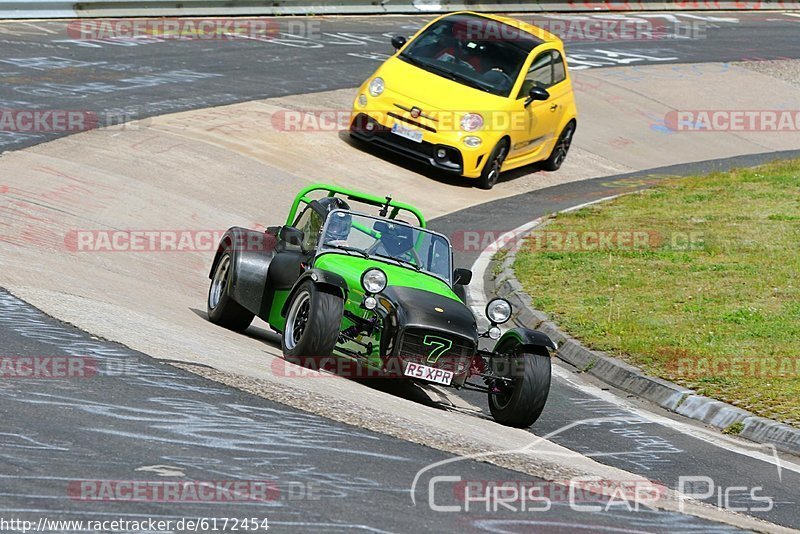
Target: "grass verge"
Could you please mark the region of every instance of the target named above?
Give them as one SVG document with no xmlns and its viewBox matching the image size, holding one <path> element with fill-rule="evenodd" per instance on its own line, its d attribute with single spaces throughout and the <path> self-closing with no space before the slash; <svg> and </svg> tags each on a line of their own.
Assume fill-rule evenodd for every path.
<svg viewBox="0 0 800 534">
<path fill-rule="evenodd" d="M 537 308 L 549 313 L 560 326 L 592 348 L 607 351 L 651 373 L 764 416 L 800 427 L 800 159 L 749 169 L 672 180 L 646 191 L 562 215 L 527 239 L 517 254 L 513 269 Z"/>
</svg>

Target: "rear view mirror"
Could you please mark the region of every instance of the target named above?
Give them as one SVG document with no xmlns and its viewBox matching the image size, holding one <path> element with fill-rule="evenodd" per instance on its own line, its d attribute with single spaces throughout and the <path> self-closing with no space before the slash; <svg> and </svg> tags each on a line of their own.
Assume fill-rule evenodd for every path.
<svg viewBox="0 0 800 534">
<path fill-rule="evenodd" d="M 407 40 L 407 38 L 403 36 L 395 36 L 391 38 L 391 43 L 395 50 L 399 50 L 401 48 L 406 44 Z"/>
<path fill-rule="evenodd" d="M 300 246 L 302 242 L 304 237 L 304 233 L 303 231 L 291 226 L 283 226 L 280 231 L 280 239 L 288 244 L 293 245 Z"/>
<path fill-rule="evenodd" d="M 463 285 L 465 286 L 470 284 L 472 277 L 472 271 L 468 269 L 462 268 L 455 268 L 453 275 L 454 285 Z"/>
<path fill-rule="evenodd" d="M 550 96 L 549 92 L 545 89 L 541 87 L 537 86 L 532 86 L 529 92 L 529 95 L 525 103 L 526 107 L 534 101 L 544 101 L 549 100 Z"/>
</svg>

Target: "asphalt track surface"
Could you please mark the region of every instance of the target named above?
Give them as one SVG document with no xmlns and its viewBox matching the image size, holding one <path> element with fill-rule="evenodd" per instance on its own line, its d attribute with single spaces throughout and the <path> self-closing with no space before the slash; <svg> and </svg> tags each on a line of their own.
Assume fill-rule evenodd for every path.
<svg viewBox="0 0 800 534">
<path fill-rule="evenodd" d="M 68 480 L 147 478 L 137 468 L 168 462 L 195 480 L 268 477 L 289 493 L 295 483 L 322 481 L 324 499 L 282 500 L 259 512 L 275 524 L 304 529 L 328 529 L 322 523 L 399 530 L 412 528 L 453 529 L 454 520 L 420 506 L 410 509 L 409 486 L 417 469 L 449 456 L 427 448 L 329 422 L 166 367 L 145 356 L 102 342 L 45 318 L 26 316 L 34 311 L 4 294 L 0 344 L 7 355 L 56 354 L 75 339 L 98 344 L 96 355 L 135 364 L 137 372 L 75 383 L 2 383 L 4 420 L 12 423 L 3 430 L 4 477 L 17 480 L 3 486 L 3 514 L 43 515 L 45 510 L 82 518 L 119 516 L 117 505 L 70 500 L 64 488 Z M 388 17 L 376 19 L 325 19 L 308 39 L 284 35 L 283 42 L 247 41 L 217 43 L 157 41 L 118 43 L 69 40 L 62 22 L 11 23 L 0 25 L 0 78 L 0 108 L 89 109 L 114 122 L 265 97 L 352 87 L 368 76 L 388 49 L 386 33 L 409 33 L 425 19 L 418 17 Z M 787 526 L 800 527 L 797 506 L 798 474 L 730 452 L 657 423 L 632 417 L 625 431 L 600 424 L 579 426 L 551 440 L 613 465 L 675 487 L 678 476 L 710 475 L 720 487 L 759 486 L 776 501 L 770 513 L 750 513 Z M 707 21 L 706 39 L 567 44 L 572 66 L 598 68 L 633 63 L 724 61 L 800 57 L 799 19 L 775 13 L 732 16 L 739 21 Z M 457 212 L 433 221 L 431 226 L 446 233 L 470 227 L 507 230 L 551 211 L 655 182 L 660 176 L 756 162 L 776 156 L 749 156 L 723 163 L 695 164 L 641 174 L 573 183 Z M 548 406 L 533 430 L 541 436 L 577 419 L 592 418 L 621 410 L 563 380 L 555 380 Z M 610 513 L 591 517 L 594 524 L 647 530 L 710 531 L 709 524 L 672 514 Z M 0 151 L 46 142 L 60 134 L 3 133 Z M 465 528 L 500 528 L 500 520 L 520 520 L 520 514 L 471 518 L 458 514 Z M 512 480 L 519 477 L 499 468 L 468 462 L 477 479 Z M 163 506 L 158 514 L 195 518 L 211 515 L 207 506 Z M 51 338 L 36 338 L 26 324 L 49 321 Z M 126 512 L 138 516 L 153 515 L 154 505 L 125 503 Z M 558 505 L 545 520 L 556 523 L 576 519 Z M 279 458 L 260 471 L 252 466 L 272 451 Z M 456 261 L 469 266 L 476 255 L 462 253 Z M 299 455 L 309 468 L 300 474 L 295 469 Z M 485 405 L 485 399 L 465 395 L 474 405 Z M 562 524 L 564 531 L 573 531 L 578 525 Z M 310 429 L 298 436 L 298 427 Z"/>
<path fill-rule="evenodd" d="M 315 416 L 209 381 L 113 343 L 100 340 L 49 317 L 7 293 L 0 290 L 0 317 L 4 350 L 20 356 L 88 354 L 98 374 L 88 378 L 3 381 L 0 393 L 4 425 L 0 437 L 1 473 L 0 516 L 38 522 L 40 518 L 67 520 L 168 520 L 216 518 L 257 518 L 259 526 L 265 517 L 272 529 L 280 531 L 367 532 L 480 531 L 544 529 L 548 532 L 574 532 L 588 527 L 616 531 L 729 532 L 737 530 L 678 513 L 628 509 L 628 504 L 575 494 L 573 500 L 582 506 L 601 506 L 605 511 L 592 513 L 589 520 L 574 513 L 567 498 L 543 481 L 483 463 L 468 461 L 429 470 L 416 487 L 417 507 L 411 501 L 415 473 L 452 455 Z M 218 486 L 233 480 L 268 485 L 267 501 L 226 500 L 217 502 L 153 502 L 115 501 L 99 490 L 80 491 L 80 484 L 95 481 L 149 481 L 156 487 L 177 477 Z M 429 497 L 439 506 L 465 506 L 452 483 L 435 483 L 434 477 L 457 475 L 465 481 L 519 481 L 548 488 L 551 509 L 543 512 L 544 503 L 532 503 L 525 513 L 473 502 L 469 512 L 450 513 L 431 511 Z M 62 527 L 56 531 L 79 531 Z"/>
</svg>

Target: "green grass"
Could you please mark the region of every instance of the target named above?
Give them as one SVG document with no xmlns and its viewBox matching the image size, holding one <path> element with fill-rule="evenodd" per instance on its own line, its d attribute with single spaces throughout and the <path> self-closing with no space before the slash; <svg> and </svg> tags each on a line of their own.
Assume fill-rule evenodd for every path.
<svg viewBox="0 0 800 534">
<path fill-rule="evenodd" d="M 518 252 L 514 266 L 517 275 L 536 306 L 549 313 L 566 330 L 593 348 L 607 351 L 651 373 L 759 414 L 800 427 L 800 180 L 800 160 L 705 176 L 675 179 L 651 189 L 557 217 Z M 594 232 L 638 232 L 639 240 L 606 242 L 602 250 L 586 250 L 580 239 Z"/>
</svg>

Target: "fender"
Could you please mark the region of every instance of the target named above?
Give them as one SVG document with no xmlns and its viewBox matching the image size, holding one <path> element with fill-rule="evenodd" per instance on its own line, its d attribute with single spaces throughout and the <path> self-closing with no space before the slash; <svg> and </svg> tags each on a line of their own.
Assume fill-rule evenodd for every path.
<svg viewBox="0 0 800 534">
<path fill-rule="evenodd" d="M 341 296 L 346 301 L 349 289 L 345 280 L 342 276 L 327 270 L 312 268 L 305 271 L 298 279 L 292 288 L 281 310 L 281 316 L 285 317 L 293 298 L 299 287 L 307 280 L 312 280 L 315 286 L 323 291 Z"/>
<path fill-rule="evenodd" d="M 267 289 L 267 277 L 269 266 L 275 255 L 276 236 L 269 232 L 257 231 L 239 227 L 233 227 L 228 229 L 221 239 L 209 274 L 212 277 L 223 251 L 227 250 L 231 253 L 232 269 L 227 290 L 230 297 L 250 311 L 262 318 L 262 311 L 266 309 L 268 313 L 272 298 L 272 292 Z"/>
<path fill-rule="evenodd" d="M 506 332 L 498 341 L 493 352 L 502 352 L 505 347 L 516 347 L 517 351 L 527 352 L 525 350 L 546 348 L 553 350 L 557 349 L 556 344 L 547 335 L 542 332 L 522 327 L 517 327 Z"/>
</svg>

